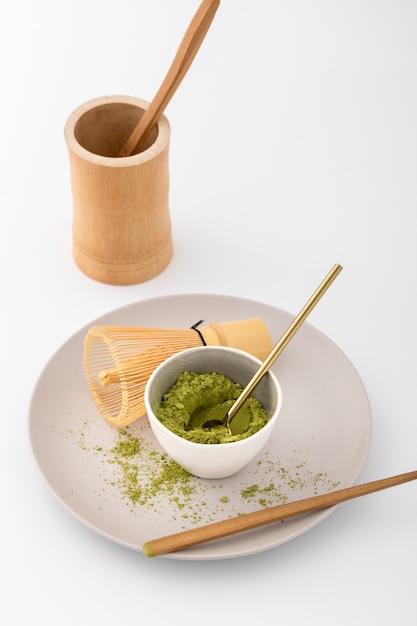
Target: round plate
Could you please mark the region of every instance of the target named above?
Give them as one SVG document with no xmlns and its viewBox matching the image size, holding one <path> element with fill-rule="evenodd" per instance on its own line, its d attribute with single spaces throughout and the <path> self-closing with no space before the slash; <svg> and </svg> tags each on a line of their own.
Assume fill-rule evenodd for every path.
<svg viewBox="0 0 417 626">
<path fill-rule="evenodd" d="M 188 328 L 201 319 L 207 324 L 256 317 L 261 317 L 268 326 L 274 345 L 293 319 L 293 315 L 269 305 L 241 298 L 220 295 L 190 294 L 167 296 L 137 302 L 103 315 L 78 331 L 52 356 L 40 376 L 32 396 L 29 418 L 30 443 L 37 467 L 55 497 L 75 516 L 94 531 L 123 546 L 142 552 L 142 546 L 148 540 L 230 517 L 354 484 L 364 464 L 370 443 L 371 417 L 367 395 L 358 373 L 344 354 L 332 341 L 308 323 L 304 323 L 272 368 L 279 379 L 283 390 L 283 408 L 274 433 L 266 447 L 252 463 L 236 475 L 224 480 L 204 480 L 176 473 L 174 464 L 162 452 L 152 434 L 146 415 L 133 423 L 123 432 L 107 423 L 93 401 L 85 378 L 83 366 L 83 342 L 88 329 L 94 325 L 113 325 Z M 335 508 L 330 508 L 170 554 L 165 558 L 200 560 L 240 557 L 276 547 L 306 532 L 328 516 Z"/>
</svg>

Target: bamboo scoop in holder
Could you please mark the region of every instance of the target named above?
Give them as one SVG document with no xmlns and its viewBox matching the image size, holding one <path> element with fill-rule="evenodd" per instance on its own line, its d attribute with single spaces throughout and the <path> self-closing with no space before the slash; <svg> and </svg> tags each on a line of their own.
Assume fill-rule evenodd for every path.
<svg viewBox="0 0 417 626">
<path fill-rule="evenodd" d="M 271 350 L 272 343 L 268 328 L 260 317 L 242 320 L 211 324 L 200 327 L 198 323 L 188 329 L 135 327 L 123 326 L 95 326 L 89 329 L 84 341 L 84 369 L 93 398 L 101 413 L 110 424 L 117 426 L 124 426 L 145 415 L 144 390 L 149 377 L 156 367 L 170 356 L 185 349 L 206 344 L 213 346 L 227 346 L 241 349 L 263 360 Z"/>
<path fill-rule="evenodd" d="M 91 100 L 76 108 L 66 121 L 64 134 L 69 156 L 73 205 L 73 257 L 78 267 L 89 277 L 104 283 L 119 285 L 130 285 L 150 280 L 166 268 L 172 257 L 172 233 L 169 209 L 169 157 L 170 125 L 163 111 L 186 73 L 209 27 L 220 0 L 203 0 L 188 29 L 165 80 L 152 102 L 129 96 L 108 96 Z"/>
<path fill-rule="evenodd" d="M 185 34 L 168 72 L 156 95 L 144 113 L 121 150 L 118 156 L 125 157 L 139 152 L 150 133 L 161 117 L 166 107 L 183 79 L 199 49 L 216 13 L 221 0 L 203 0 L 192 20 Z"/>
</svg>

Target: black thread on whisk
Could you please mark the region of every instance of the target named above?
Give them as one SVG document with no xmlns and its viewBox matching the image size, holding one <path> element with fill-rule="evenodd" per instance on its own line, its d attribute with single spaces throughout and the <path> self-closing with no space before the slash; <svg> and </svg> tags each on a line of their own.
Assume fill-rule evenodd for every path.
<svg viewBox="0 0 417 626">
<path fill-rule="evenodd" d="M 198 334 L 204 346 L 206 346 L 207 345 L 205 339 L 199 329 L 198 331 L 198 326 L 204 322 L 204 320 L 201 320 L 191 326 L 191 329 L 195 330 Z"/>
</svg>

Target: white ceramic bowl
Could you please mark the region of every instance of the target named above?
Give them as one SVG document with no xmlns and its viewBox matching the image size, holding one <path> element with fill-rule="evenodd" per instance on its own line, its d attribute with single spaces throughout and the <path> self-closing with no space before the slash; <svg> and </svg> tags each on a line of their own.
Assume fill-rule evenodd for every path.
<svg viewBox="0 0 417 626">
<path fill-rule="evenodd" d="M 222 374 L 245 387 L 262 362 L 246 352 L 233 348 L 217 346 L 203 346 L 185 350 L 169 358 L 157 367 L 149 379 L 145 389 L 144 399 L 148 417 L 152 430 L 159 443 L 169 456 L 190 473 L 199 477 L 215 479 L 227 477 L 238 472 L 258 455 L 267 442 L 276 424 L 282 405 L 282 393 L 280 385 L 275 375 L 270 370 L 258 384 L 251 395 L 258 399 L 267 411 L 269 418 L 267 424 L 254 434 L 246 438 L 235 442 L 216 444 L 206 444 L 191 442 L 174 433 L 162 424 L 156 415 L 164 394 L 173 386 L 182 372 L 187 371 L 199 374 L 215 372 Z"/>
</svg>

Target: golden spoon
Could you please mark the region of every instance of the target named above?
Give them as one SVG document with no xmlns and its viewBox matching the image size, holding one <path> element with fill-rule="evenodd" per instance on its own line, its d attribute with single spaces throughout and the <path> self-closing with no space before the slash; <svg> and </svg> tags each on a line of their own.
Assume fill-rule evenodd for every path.
<svg viewBox="0 0 417 626">
<path fill-rule="evenodd" d="M 335 264 L 330 271 L 298 314 L 262 364 L 236 400 L 222 418 L 209 420 L 200 422 L 202 428 L 209 428 L 220 425 L 226 425 L 230 434 L 232 434 L 230 424 L 246 400 L 263 377 L 267 372 L 300 327 L 306 318 L 343 268 L 339 264 Z M 223 412 L 227 409 L 223 408 Z"/>
<path fill-rule="evenodd" d="M 168 72 L 157 93 L 152 101 L 141 117 L 137 125 L 120 151 L 118 156 L 123 157 L 129 156 L 140 151 L 141 145 L 145 142 L 153 128 L 158 122 L 168 104 L 188 70 L 210 26 L 221 0 L 203 0 L 199 8 L 195 14 L 184 36 Z"/>
</svg>

